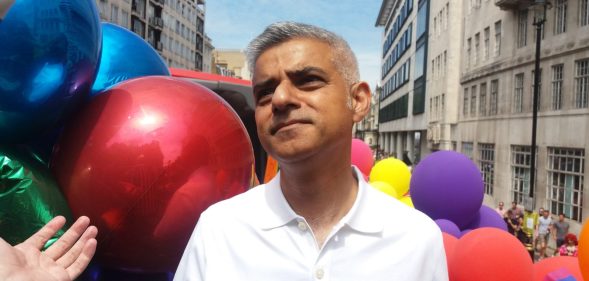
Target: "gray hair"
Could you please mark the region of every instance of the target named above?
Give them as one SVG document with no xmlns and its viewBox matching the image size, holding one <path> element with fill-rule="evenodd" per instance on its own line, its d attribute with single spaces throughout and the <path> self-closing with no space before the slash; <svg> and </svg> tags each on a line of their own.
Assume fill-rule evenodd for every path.
<svg viewBox="0 0 589 281">
<path fill-rule="evenodd" d="M 295 38 L 307 38 L 316 39 L 328 44 L 333 51 L 332 58 L 334 65 L 349 85 L 359 81 L 359 71 L 356 57 L 347 42 L 340 36 L 332 32 L 319 27 L 301 23 L 291 22 L 277 22 L 267 27 L 264 32 L 251 41 L 246 50 L 247 61 L 250 72 L 253 76 L 255 63 L 261 54 L 270 48 Z"/>
</svg>

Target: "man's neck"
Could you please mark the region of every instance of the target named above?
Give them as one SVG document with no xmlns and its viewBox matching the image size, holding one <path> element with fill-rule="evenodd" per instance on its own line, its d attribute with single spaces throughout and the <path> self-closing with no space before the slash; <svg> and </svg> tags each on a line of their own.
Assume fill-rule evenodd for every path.
<svg viewBox="0 0 589 281">
<path fill-rule="evenodd" d="M 358 182 L 349 162 L 343 161 L 346 164 L 334 163 L 327 163 L 332 161 L 327 160 L 325 164 L 320 166 L 310 165 L 284 165 L 281 169 L 281 185 L 282 191 L 291 208 L 299 215 L 306 219 L 314 233 L 319 248 L 321 248 L 334 225 L 338 223 L 348 212 L 354 204 L 358 190 Z"/>
</svg>

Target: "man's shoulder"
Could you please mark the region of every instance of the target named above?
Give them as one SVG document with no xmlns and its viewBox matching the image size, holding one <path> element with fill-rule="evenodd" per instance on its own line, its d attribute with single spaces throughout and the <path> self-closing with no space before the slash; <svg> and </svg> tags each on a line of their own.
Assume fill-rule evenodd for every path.
<svg viewBox="0 0 589 281">
<path fill-rule="evenodd" d="M 203 214 L 204 215 L 217 218 L 221 217 L 244 216 L 252 215 L 258 209 L 255 207 L 260 207 L 264 198 L 264 191 L 265 185 L 260 185 L 227 199 L 218 202 L 210 206 Z"/>
</svg>

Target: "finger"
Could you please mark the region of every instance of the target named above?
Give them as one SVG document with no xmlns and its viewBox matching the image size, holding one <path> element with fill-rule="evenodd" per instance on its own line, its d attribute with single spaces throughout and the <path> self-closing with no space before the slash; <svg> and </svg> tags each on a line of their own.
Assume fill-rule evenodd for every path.
<svg viewBox="0 0 589 281">
<path fill-rule="evenodd" d="M 85 242 L 82 252 L 76 259 L 74 263 L 66 269 L 68 273 L 72 280 L 74 280 L 83 272 L 90 262 L 96 250 L 97 243 L 96 239 L 92 238 Z"/>
<path fill-rule="evenodd" d="M 22 243 L 18 245 L 30 246 L 40 250 L 45 246 L 46 242 L 50 239 L 62 228 L 65 223 L 65 218 L 62 216 L 57 216 L 50 221 L 38 231 Z"/>
<path fill-rule="evenodd" d="M 97 228 L 94 226 L 89 226 L 86 230 L 82 236 L 74 245 L 71 249 L 61 256 L 56 262 L 64 268 L 66 268 L 72 265 L 80 255 L 84 249 L 85 246 L 90 239 L 95 239 L 97 232 Z"/>
<path fill-rule="evenodd" d="M 79 239 L 82 235 L 87 229 L 90 222 L 89 218 L 85 216 L 81 216 L 54 244 L 45 251 L 46 255 L 54 260 L 58 259 L 66 253 Z"/>
</svg>

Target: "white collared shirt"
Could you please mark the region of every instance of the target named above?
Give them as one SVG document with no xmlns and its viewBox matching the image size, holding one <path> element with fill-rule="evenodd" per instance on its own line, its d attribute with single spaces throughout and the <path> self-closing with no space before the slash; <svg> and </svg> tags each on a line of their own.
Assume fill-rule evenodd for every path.
<svg viewBox="0 0 589 281">
<path fill-rule="evenodd" d="M 214 281 L 237 280 L 364 280 L 443 281 L 448 280 L 446 261 L 441 232 L 434 222 L 421 212 L 413 209 L 369 186 L 356 168 L 359 181 L 359 191 L 353 207 L 334 228 L 325 241 L 323 248 L 319 249 L 308 223 L 291 209 L 280 189 L 280 173 L 271 181 L 232 198 L 218 203 L 203 212 L 186 248 L 173 280 L 191 281 L 202 280 Z"/>
</svg>

